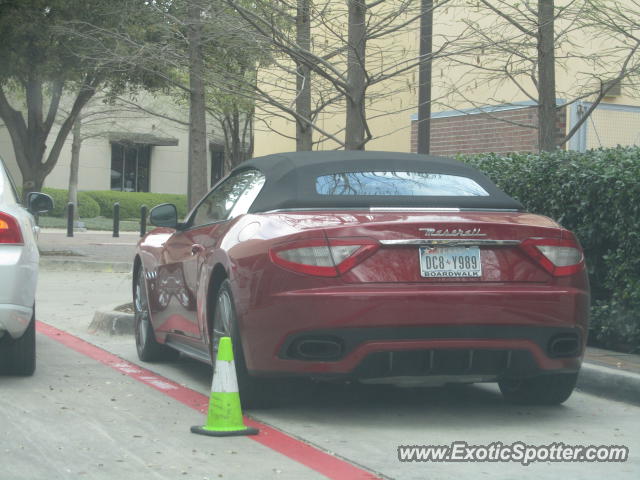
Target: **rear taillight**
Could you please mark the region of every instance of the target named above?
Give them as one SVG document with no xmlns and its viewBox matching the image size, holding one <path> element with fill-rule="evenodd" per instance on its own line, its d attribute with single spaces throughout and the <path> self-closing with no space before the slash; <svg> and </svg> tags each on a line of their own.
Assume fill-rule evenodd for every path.
<svg viewBox="0 0 640 480">
<path fill-rule="evenodd" d="M 317 239 L 297 241 L 273 247 L 269 252 L 271 260 L 276 264 L 288 270 L 315 276 L 335 277 L 346 272 L 362 261 L 376 250 L 380 244 L 371 239 L 353 238 L 345 239 Z"/>
<path fill-rule="evenodd" d="M 0 212 L 0 244 L 23 244 L 23 240 L 19 224 L 15 218 L 5 213 Z"/>
<path fill-rule="evenodd" d="M 584 257 L 582 249 L 573 235 L 565 231 L 565 238 L 560 239 L 538 238 L 530 238 L 522 242 L 521 246 L 524 251 L 535 260 L 547 271 L 554 276 L 567 276 L 580 272 L 584 267 Z"/>
</svg>

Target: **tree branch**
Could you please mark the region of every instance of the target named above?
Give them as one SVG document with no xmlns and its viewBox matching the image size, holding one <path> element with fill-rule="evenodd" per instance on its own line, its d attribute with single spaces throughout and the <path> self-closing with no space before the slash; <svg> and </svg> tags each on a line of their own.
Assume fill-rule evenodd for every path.
<svg viewBox="0 0 640 480">
<path fill-rule="evenodd" d="M 64 83 L 60 80 L 55 80 L 52 87 L 51 92 L 51 98 L 49 103 L 49 107 L 47 112 L 47 116 L 44 123 L 44 129 L 47 137 L 55 120 L 58 110 L 60 102 L 62 95 L 63 87 Z"/>
<path fill-rule="evenodd" d="M 533 37 L 537 36 L 536 32 L 528 29 L 523 26 L 512 17 L 508 15 L 501 10 L 494 6 L 492 2 L 487 0 L 478 0 L 482 3 L 488 8 L 511 24 L 513 26 L 519 30 L 526 35 Z"/>
<path fill-rule="evenodd" d="M 65 141 L 77 117 L 80 113 L 82 109 L 95 93 L 98 86 L 101 83 L 102 77 L 100 73 L 96 72 L 91 74 L 87 74 L 83 83 L 77 95 L 71 110 L 68 116 L 61 126 L 53 145 L 43 165 L 45 176 L 49 174 L 56 164 Z"/>
</svg>

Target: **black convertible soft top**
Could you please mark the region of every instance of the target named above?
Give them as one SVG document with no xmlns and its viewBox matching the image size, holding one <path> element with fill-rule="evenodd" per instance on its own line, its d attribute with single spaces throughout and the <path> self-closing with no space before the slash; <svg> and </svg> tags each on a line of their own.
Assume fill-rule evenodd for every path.
<svg viewBox="0 0 640 480">
<path fill-rule="evenodd" d="M 406 153 L 369 151 L 329 151 L 325 152 L 302 152 L 284 153 L 255 158 L 242 163 L 231 174 L 247 169 L 258 169 L 265 175 L 266 183 L 250 208 L 250 213 L 297 208 L 358 208 L 383 207 L 493 209 L 521 210 L 522 205 L 497 188 L 484 174 L 465 164 L 450 158 Z M 321 195 L 316 192 L 316 181 L 319 176 L 344 173 L 374 171 L 411 172 L 454 175 L 471 179 L 487 191 L 488 196 L 400 196 L 378 195 Z"/>
</svg>

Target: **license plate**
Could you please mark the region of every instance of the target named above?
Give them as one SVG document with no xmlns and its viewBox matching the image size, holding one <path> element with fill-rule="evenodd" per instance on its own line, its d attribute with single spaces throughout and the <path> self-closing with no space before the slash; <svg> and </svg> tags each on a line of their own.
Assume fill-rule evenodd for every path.
<svg viewBox="0 0 640 480">
<path fill-rule="evenodd" d="M 419 253 L 420 257 L 421 276 L 430 278 L 481 277 L 482 273 L 480 251 L 479 247 L 420 247 Z"/>
</svg>

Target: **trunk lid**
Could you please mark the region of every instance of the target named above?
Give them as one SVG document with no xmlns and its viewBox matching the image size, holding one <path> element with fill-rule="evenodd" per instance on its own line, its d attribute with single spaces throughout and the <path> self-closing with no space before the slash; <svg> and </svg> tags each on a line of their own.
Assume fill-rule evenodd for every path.
<svg viewBox="0 0 640 480">
<path fill-rule="evenodd" d="M 519 247 L 521 242 L 529 238 L 541 238 L 560 239 L 562 230 L 559 225 L 548 218 L 532 214 L 513 212 L 485 212 L 377 212 L 330 214 L 330 223 L 334 223 L 324 229 L 330 244 L 332 239 L 338 240 L 363 238 L 376 240 L 381 245 L 376 251 L 342 276 L 343 281 L 350 283 L 442 283 L 527 282 L 548 283 L 553 277 Z M 340 225 L 334 225 L 339 217 Z M 316 212 L 315 221 L 319 220 Z"/>
</svg>

